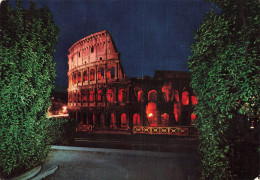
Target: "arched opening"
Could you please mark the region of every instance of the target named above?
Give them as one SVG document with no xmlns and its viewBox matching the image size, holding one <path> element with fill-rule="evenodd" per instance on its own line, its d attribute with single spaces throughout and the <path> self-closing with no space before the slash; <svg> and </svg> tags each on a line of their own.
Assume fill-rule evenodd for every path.
<svg viewBox="0 0 260 180">
<path fill-rule="evenodd" d="M 83 76 L 83 80 L 84 82 L 88 81 L 87 71 L 84 71 Z"/>
<path fill-rule="evenodd" d="M 175 102 L 179 102 L 179 92 L 176 90 L 174 90 L 174 98 Z"/>
<path fill-rule="evenodd" d="M 89 102 L 94 102 L 94 91 L 90 91 L 89 94 Z"/>
<path fill-rule="evenodd" d="M 140 126 L 141 125 L 140 116 L 139 114 L 135 113 L 133 116 L 133 126 Z"/>
<path fill-rule="evenodd" d="M 169 124 L 169 115 L 166 113 L 165 113 L 161 115 L 161 120 L 162 124 L 160 125 L 164 126 L 168 126 Z"/>
<path fill-rule="evenodd" d="M 138 102 L 144 102 L 144 96 L 143 91 L 138 91 L 137 98 Z"/>
<path fill-rule="evenodd" d="M 180 107 L 179 103 L 174 103 L 174 114 L 176 122 L 180 121 L 179 120 L 180 108 Z"/>
<path fill-rule="evenodd" d="M 126 128 L 124 127 L 128 127 L 127 116 L 124 112 L 121 116 L 121 127 Z"/>
<path fill-rule="evenodd" d="M 147 106 L 146 107 L 146 112 L 147 116 L 150 126 L 157 126 L 158 124 L 158 113 L 156 103 L 152 102 L 149 102 Z"/>
<path fill-rule="evenodd" d="M 194 121 L 196 118 L 196 116 L 193 112 L 191 115 L 191 125 L 194 125 Z"/>
<path fill-rule="evenodd" d="M 96 70 L 92 69 L 90 71 L 90 81 L 94 81 L 95 79 L 95 71 Z"/>
<path fill-rule="evenodd" d="M 121 102 L 125 102 L 125 91 L 126 90 L 123 89 L 119 90 L 118 97 L 118 101 Z"/>
<path fill-rule="evenodd" d="M 103 93 L 102 90 L 98 90 L 97 99 L 98 102 L 101 102 L 102 101 L 102 97 Z"/>
<path fill-rule="evenodd" d="M 110 128 L 116 128 L 116 119 L 114 114 L 112 113 L 111 112 L 110 119 Z"/>
<path fill-rule="evenodd" d="M 162 87 L 162 91 L 164 100 L 165 102 L 169 102 L 169 89 L 165 88 L 167 87 Z"/>
<path fill-rule="evenodd" d="M 98 80 L 100 80 L 104 79 L 104 69 L 105 68 L 101 67 L 98 69 Z"/>
<path fill-rule="evenodd" d="M 76 103 L 77 101 L 77 94 L 78 93 L 74 92 L 73 97 L 73 102 Z"/>
<path fill-rule="evenodd" d="M 105 118 L 104 113 L 101 113 L 100 118 L 101 119 L 100 124 L 101 127 L 105 127 Z"/>
<path fill-rule="evenodd" d="M 153 102 L 157 102 L 157 91 L 155 90 L 151 90 L 148 94 L 148 101 Z"/>
<path fill-rule="evenodd" d="M 81 92 L 78 92 L 78 103 L 81 103 Z"/>
<path fill-rule="evenodd" d="M 75 73 L 74 72 L 73 79 L 74 84 L 78 83 L 77 82 L 77 74 Z"/>
<path fill-rule="evenodd" d="M 82 92 L 82 99 L 83 103 L 86 103 L 87 101 L 87 92 L 88 91 L 84 90 Z"/>
<path fill-rule="evenodd" d="M 114 79 L 115 77 L 115 68 L 113 66 L 111 69 L 111 79 Z"/>
<path fill-rule="evenodd" d="M 96 117 L 94 113 L 93 112 L 92 120 L 92 124 L 90 125 L 96 125 Z"/>
<path fill-rule="evenodd" d="M 186 91 L 185 90 L 182 94 L 182 104 L 184 105 L 188 105 L 189 103 L 189 93 Z"/>
<path fill-rule="evenodd" d="M 113 92 L 110 88 L 107 92 L 107 101 L 111 103 L 114 101 L 113 98 Z"/>
<path fill-rule="evenodd" d="M 81 83 L 82 81 L 81 76 L 81 72 L 78 72 L 78 83 Z"/>
<path fill-rule="evenodd" d="M 191 101 L 193 106 L 194 105 L 198 103 L 198 98 L 195 96 L 191 96 Z"/>
</svg>

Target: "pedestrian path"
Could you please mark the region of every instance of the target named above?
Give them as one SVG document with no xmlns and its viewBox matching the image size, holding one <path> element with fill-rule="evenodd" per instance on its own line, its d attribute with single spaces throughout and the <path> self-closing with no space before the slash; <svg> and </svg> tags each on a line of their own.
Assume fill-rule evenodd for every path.
<svg viewBox="0 0 260 180">
<path fill-rule="evenodd" d="M 128 150 L 93 148 L 79 147 L 57 146 L 52 146 L 49 160 L 44 164 L 43 169 L 49 169 L 47 168 L 58 166 L 59 168 L 56 172 L 44 179 L 51 180 L 61 179 L 76 180 L 126 180 L 144 180 L 148 179 L 155 180 L 192 180 L 199 179 L 199 161 L 198 154 L 194 153 L 181 153 L 159 152 Z"/>
</svg>

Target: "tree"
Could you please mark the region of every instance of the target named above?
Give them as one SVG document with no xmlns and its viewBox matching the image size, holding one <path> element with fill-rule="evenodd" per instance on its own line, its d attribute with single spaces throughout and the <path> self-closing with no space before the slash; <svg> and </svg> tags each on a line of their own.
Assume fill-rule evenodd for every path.
<svg viewBox="0 0 260 180">
<path fill-rule="evenodd" d="M 1 116 L 0 125 L 1 148 L 0 155 L 0 169 L 2 176 L 6 177 L 18 174 L 25 170 L 29 169 L 40 163 L 47 155 L 48 151 L 48 145 L 46 141 L 46 128 L 48 124 L 46 117 L 46 113 L 50 103 L 50 93 L 54 87 L 55 79 L 55 64 L 53 61 L 53 54 L 55 51 L 59 29 L 54 22 L 51 14 L 48 8 L 44 7 L 40 9 L 35 9 L 35 5 L 32 2 L 29 10 L 22 9 L 19 0 L 17 0 L 17 6 L 16 10 L 10 7 L 6 1 L 2 2 L 0 6 L 0 77 L 1 75 L 0 88 L 1 105 L 0 112 Z"/>
<path fill-rule="evenodd" d="M 192 74 L 192 78 L 191 85 L 198 97 L 199 101 L 195 108 L 195 112 L 197 116 L 195 124 L 199 132 L 200 145 L 199 149 L 202 156 L 202 179 L 233 179 L 249 177 L 249 179 L 258 176 L 257 172 L 251 172 L 251 177 L 246 166 L 251 166 L 244 161 L 250 156 L 245 156 L 250 150 L 253 154 L 257 154 L 257 132 L 259 132 L 259 49 L 260 45 L 259 30 L 259 20 L 260 5 L 257 0 L 208 0 L 216 5 L 217 9 L 212 9 L 205 17 L 200 27 L 195 33 L 195 42 L 191 48 L 194 55 L 190 57 L 189 64 L 189 68 Z M 250 126 L 255 128 L 250 130 Z M 255 165 L 257 170 L 257 163 Z"/>
</svg>

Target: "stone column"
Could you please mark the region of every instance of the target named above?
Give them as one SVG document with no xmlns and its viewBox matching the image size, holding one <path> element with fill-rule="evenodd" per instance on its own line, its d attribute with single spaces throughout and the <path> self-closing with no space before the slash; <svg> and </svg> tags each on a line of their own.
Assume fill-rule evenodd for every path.
<svg viewBox="0 0 260 180">
<path fill-rule="evenodd" d="M 95 72 L 96 70 L 95 75 L 95 81 L 97 84 L 98 78 L 98 69 L 96 64 Z"/>
</svg>

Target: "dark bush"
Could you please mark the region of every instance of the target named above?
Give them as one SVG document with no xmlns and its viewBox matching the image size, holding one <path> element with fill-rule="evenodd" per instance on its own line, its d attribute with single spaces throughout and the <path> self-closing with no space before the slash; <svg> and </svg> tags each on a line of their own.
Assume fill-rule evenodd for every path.
<svg viewBox="0 0 260 180">
<path fill-rule="evenodd" d="M 75 121 L 70 119 L 62 118 L 50 118 L 49 121 L 49 126 L 46 133 L 47 135 L 47 143 L 51 145 L 70 145 L 73 141 L 73 135 L 75 128 Z"/>
<path fill-rule="evenodd" d="M 0 7 L 0 100 L 1 104 L 0 113 L 0 168 L 1 178 L 11 177 L 24 172 L 34 167 L 42 162 L 46 157 L 48 153 L 49 147 L 47 142 L 45 133 L 50 121 L 46 117 L 46 113 L 50 103 L 50 94 L 54 87 L 55 81 L 55 64 L 53 61 L 53 55 L 57 41 L 59 29 L 55 24 L 48 8 L 44 7 L 40 9 L 35 9 L 35 5 L 31 4 L 29 11 L 21 8 L 20 1 L 17 0 L 17 8 L 13 8 L 8 5 L 6 1 L 1 2 Z"/>
</svg>

